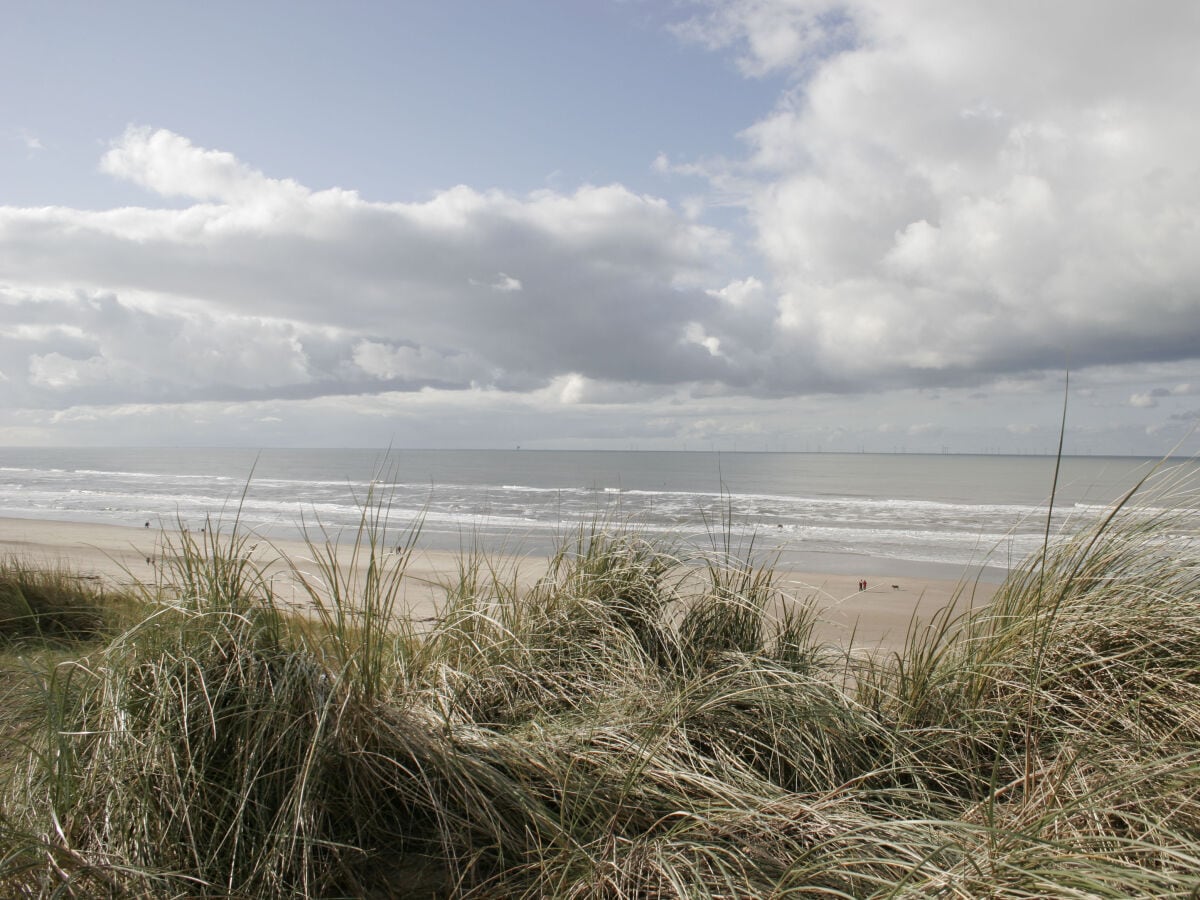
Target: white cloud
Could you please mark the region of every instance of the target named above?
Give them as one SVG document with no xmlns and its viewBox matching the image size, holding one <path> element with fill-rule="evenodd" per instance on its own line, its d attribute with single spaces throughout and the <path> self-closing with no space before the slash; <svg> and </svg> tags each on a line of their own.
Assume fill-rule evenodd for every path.
<svg viewBox="0 0 1200 900">
<path fill-rule="evenodd" d="M 391 383 L 394 390 L 397 381 L 411 386 L 421 386 L 436 382 L 464 387 L 472 383 L 486 382 L 488 373 L 486 369 L 479 361 L 453 351 L 443 352 L 427 347 L 387 344 L 370 340 L 362 340 L 353 347 L 352 358 L 355 365 L 372 378 Z"/>
<path fill-rule="evenodd" d="M 684 335 L 684 341 L 703 347 L 711 356 L 722 356 L 720 340 L 706 333 L 704 326 L 697 322 L 692 322 L 687 325 Z"/>
<path fill-rule="evenodd" d="M 573 405 L 583 402 L 587 381 L 577 374 L 573 373 L 558 379 L 554 387 L 558 393 L 560 401 L 564 404 Z"/>
<path fill-rule="evenodd" d="M 654 172 L 661 175 L 678 175 L 688 177 L 713 178 L 721 174 L 725 167 L 722 163 L 707 164 L 699 162 L 689 162 L 685 163 L 673 162 L 666 153 L 659 153 L 652 162 L 651 167 Z"/>
<path fill-rule="evenodd" d="M 236 159 L 231 153 L 195 147 L 187 138 L 164 129 L 154 130 L 148 127 L 130 126 L 102 158 L 100 167 L 103 172 L 134 182 L 157 194 L 231 203 L 261 199 L 265 195 L 290 195 L 297 200 L 309 193 L 294 182 L 270 179 Z"/>
<path fill-rule="evenodd" d="M 18 130 L 18 138 L 31 156 L 34 152 L 40 152 L 46 148 L 38 137 L 26 129 L 23 128 Z"/>
<path fill-rule="evenodd" d="M 761 303 L 764 297 L 764 284 L 757 278 L 752 276 L 741 280 L 731 282 L 722 288 L 708 291 L 711 296 L 719 297 L 731 306 L 739 309 L 748 307 L 756 303 Z"/>
<path fill-rule="evenodd" d="M 497 275 L 495 280 L 490 283 L 486 283 L 473 279 L 468 279 L 468 283 L 475 286 L 484 287 L 488 287 L 495 291 L 502 293 L 509 293 L 522 290 L 523 287 L 519 279 L 512 277 L 502 272 Z"/>
<path fill-rule="evenodd" d="M 843 4 L 832 2 L 772 2 L 768 0 L 741 0 L 741 2 L 713 2 L 707 16 L 680 24 L 675 30 L 682 36 L 700 41 L 715 49 L 737 43 L 743 47 L 737 61 L 744 73 L 757 77 L 781 70 L 804 69 L 811 65 L 811 58 L 820 56 L 852 37 L 853 23 L 841 13 Z"/>
<path fill-rule="evenodd" d="M 29 379 L 31 384 L 56 390 L 106 382 L 112 376 L 113 365 L 102 356 L 94 356 L 84 359 L 75 359 L 56 352 L 44 354 L 34 354 L 29 359 Z"/>
<path fill-rule="evenodd" d="M 531 392 L 527 395 L 533 403 L 552 409 L 559 404 L 570 406 L 612 406 L 634 409 L 647 402 L 654 403 L 668 391 L 660 386 L 648 385 L 618 381 L 596 380 L 573 372 L 555 378 L 543 389 Z"/>
<path fill-rule="evenodd" d="M 522 283 L 517 279 L 504 273 L 499 273 L 497 280 L 491 285 L 492 289 L 502 293 L 509 293 L 522 290 Z"/>
<path fill-rule="evenodd" d="M 569 371 L 594 380 L 666 384 L 720 378 L 727 364 L 684 339 L 692 323 L 719 302 L 694 285 L 708 284 L 731 245 L 726 233 L 685 219 L 659 198 L 636 194 L 618 185 L 581 187 L 569 195 L 542 190 L 526 197 L 454 187 L 421 204 L 372 204 L 345 190 L 313 192 L 293 182 L 271 179 L 225 152 L 204 149 L 171 132 L 130 127 L 103 158 L 103 169 L 159 193 L 202 200 L 180 209 L 126 208 L 106 211 L 0 208 L 0 364 L 31 373 L 16 402 L 56 404 L 258 396 L 313 396 L 438 385 L 464 388 L 474 383 L 530 391 Z M 463 283 L 462 271 L 492 273 Z"/>
<path fill-rule="evenodd" d="M 1200 264 L 1193 250 L 1200 235 L 1200 169 L 1194 165 L 1200 122 L 1189 110 L 1200 85 L 1194 54 L 1200 23 L 1189 4 L 1167 3 L 1145 9 L 1122 2 L 971 4 L 861 0 L 837 4 L 799 0 L 732 0 L 689 22 L 682 32 L 711 46 L 736 48 L 748 73 L 786 72 L 792 83 L 773 113 L 745 129 L 747 202 L 790 344 L 809 347 L 825 380 L 865 386 L 955 382 L 964 377 L 1103 363 L 1195 358 L 1200 341 Z"/>
<path fill-rule="evenodd" d="M 919 436 L 940 434 L 944 429 L 935 423 L 914 423 L 907 428 L 907 434 L 910 436 Z"/>
</svg>

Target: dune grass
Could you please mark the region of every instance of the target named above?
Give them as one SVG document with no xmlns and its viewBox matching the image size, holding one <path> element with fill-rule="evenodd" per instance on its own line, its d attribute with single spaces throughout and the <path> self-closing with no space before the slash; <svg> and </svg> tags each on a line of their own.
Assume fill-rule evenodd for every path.
<svg viewBox="0 0 1200 900">
<path fill-rule="evenodd" d="M 959 617 L 947 610 L 896 654 L 863 655 L 816 643 L 812 604 L 782 593 L 770 565 L 725 544 L 697 561 L 624 529 L 586 528 L 562 543 L 544 578 L 530 589 L 476 548 L 464 553 L 433 623 L 410 622 L 397 602 L 409 554 L 390 552 L 385 520 L 364 512 L 353 568 L 342 567 L 329 545 L 311 545 L 313 562 L 293 570 L 317 615 L 299 619 L 277 602 L 269 573 L 250 561 L 244 535 L 211 529 L 173 549 L 162 583 L 146 589 L 144 615 L 117 633 L 96 633 L 73 654 L 43 657 L 35 676 L 9 685 L 37 697 L 24 728 L 11 729 L 0 828 L 0 893 L 7 896 L 318 897 L 1190 897 L 1200 892 L 1200 554 L 1194 514 L 1178 503 L 1172 513 L 1127 505 L 1013 572 L 990 606 Z"/>
<path fill-rule="evenodd" d="M 65 647 L 111 635 L 133 616 L 138 605 L 131 598 L 104 588 L 98 578 L 77 575 L 62 565 L 36 565 L 26 560 L 12 557 L 0 560 L 0 648 L 21 645 Z"/>
</svg>

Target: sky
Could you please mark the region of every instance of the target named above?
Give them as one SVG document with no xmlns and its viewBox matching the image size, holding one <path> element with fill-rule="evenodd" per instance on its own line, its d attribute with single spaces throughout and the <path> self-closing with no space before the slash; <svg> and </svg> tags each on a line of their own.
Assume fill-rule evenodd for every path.
<svg viewBox="0 0 1200 900">
<path fill-rule="evenodd" d="M 503 2 L 7 2 L 0 20 L 0 446 L 472 447 L 570 449 L 1054 453 L 1062 433 L 1066 453 L 1159 455 L 1200 451 L 1200 14 L 1194 0 L 1014 2 L 854 0 L 507 0 Z"/>
</svg>

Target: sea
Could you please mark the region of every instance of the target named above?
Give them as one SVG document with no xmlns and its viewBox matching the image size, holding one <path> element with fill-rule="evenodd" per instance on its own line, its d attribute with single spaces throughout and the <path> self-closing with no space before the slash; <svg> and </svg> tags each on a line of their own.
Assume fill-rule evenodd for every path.
<svg viewBox="0 0 1200 900">
<path fill-rule="evenodd" d="M 386 518 L 385 540 L 456 551 L 476 546 L 504 553 L 544 554 L 583 529 L 625 530 L 651 537 L 683 554 L 732 548 L 803 571 L 958 578 L 970 570 L 992 580 L 1041 548 L 1048 529 L 1055 539 L 1087 526 L 1145 476 L 1165 467 L 1172 483 L 1195 481 L 1200 463 L 1128 457 L 1062 457 L 1055 486 L 1056 458 L 1047 456 L 625 451 L 118 448 L 0 448 L 0 515 L 154 528 L 201 527 L 207 522 L 251 531 L 271 540 L 307 536 L 350 541 L 364 516 Z"/>
</svg>

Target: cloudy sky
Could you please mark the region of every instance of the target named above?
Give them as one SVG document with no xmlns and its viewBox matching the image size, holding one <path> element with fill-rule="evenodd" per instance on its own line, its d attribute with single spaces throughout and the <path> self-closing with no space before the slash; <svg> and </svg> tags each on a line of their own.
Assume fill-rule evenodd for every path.
<svg viewBox="0 0 1200 900">
<path fill-rule="evenodd" d="M 1191 0 L 1015 2 L 750 0 L 507 0 L 503 2 L 9 2 L 0 22 L 0 445 L 180 445 L 1053 452 L 1069 373 L 1067 451 L 1085 453 L 1197 452 L 1200 382 L 1200 5 Z"/>
</svg>

